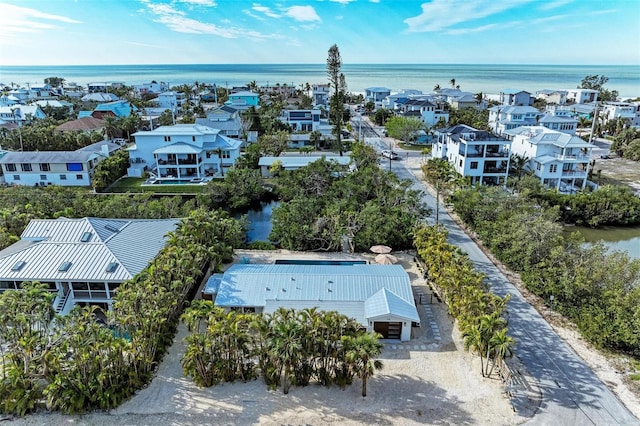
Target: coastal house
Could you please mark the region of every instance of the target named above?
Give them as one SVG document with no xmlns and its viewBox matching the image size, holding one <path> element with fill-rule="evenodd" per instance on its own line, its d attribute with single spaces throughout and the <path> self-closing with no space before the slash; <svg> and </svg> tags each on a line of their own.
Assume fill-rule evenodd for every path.
<svg viewBox="0 0 640 426">
<path fill-rule="evenodd" d="M 10 106 L 4 106 L 0 107 L 0 120 L 6 123 L 13 123 L 22 126 L 30 123 L 38 119 L 42 119 L 46 118 L 46 114 L 42 110 L 37 104 L 31 104 L 27 105 L 21 104 L 15 104 Z"/>
<path fill-rule="evenodd" d="M 78 114 L 78 118 L 82 118 L 90 116 L 99 119 L 104 119 L 107 117 L 123 118 L 127 117 L 138 112 L 138 108 L 126 100 L 119 100 L 100 104 L 95 107 L 93 111 L 80 111 Z"/>
<path fill-rule="evenodd" d="M 20 289 L 23 282 L 38 281 L 48 286 L 49 291 L 56 295 L 52 305 L 57 313 L 65 315 L 76 305 L 98 305 L 105 311 L 111 309 L 115 292 L 122 282 L 129 280 L 141 272 L 166 244 L 166 235 L 177 228 L 179 219 L 160 220 L 83 218 L 79 219 L 58 218 L 31 220 L 16 243 L 0 251 L 0 291 Z"/>
<path fill-rule="evenodd" d="M 535 97 L 543 101 L 548 104 L 564 105 L 567 101 L 567 90 L 558 90 L 544 89 L 542 90 L 536 91 Z"/>
<path fill-rule="evenodd" d="M 89 116 L 66 122 L 56 127 L 56 130 L 62 132 L 81 132 L 86 133 L 97 132 L 102 133 L 105 125 L 103 120 Z"/>
<path fill-rule="evenodd" d="M 486 107 L 485 103 L 483 99 L 478 99 L 475 94 L 468 93 L 464 93 L 466 94 L 456 97 L 449 97 L 449 103 L 453 109 L 457 109 L 470 108 L 479 109 L 483 109 Z"/>
<path fill-rule="evenodd" d="M 73 104 L 69 102 L 61 100 L 51 99 L 46 99 L 40 100 L 33 102 L 33 104 L 38 105 L 44 112 L 44 108 L 64 109 L 69 113 L 73 113 Z"/>
<path fill-rule="evenodd" d="M 423 94 L 422 91 L 414 89 L 404 89 L 399 92 L 391 94 L 384 98 L 382 102 L 381 101 L 381 106 L 386 109 L 395 110 L 399 110 L 399 105 L 411 99 L 420 100 L 430 100 L 430 96 Z"/>
<path fill-rule="evenodd" d="M 279 118 L 284 123 L 291 127 L 293 132 L 306 133 L 318 130 L 318 127 L 320 123 L 321 111 L 320 109 L 283 109 Z"/>
<path fill-rule="evenodd" d="M 506 89 L 500 93 L 499 100 L 500 104 L 504 105 L 517 106 L 529 106 L 533 105 L 533 99 L 530 92 L 514 89 Z"/>
<path fill-rule="evenodd" d="M 500 105 L 489 108 L 489 122 L 488 122 L 490 129 L 497 134 L 502 134 L 507 130 L 515 129 L 515 128 L 526 125 L 537 125 L 537 120 L 541 113 L 538 109 L 530 106 L 510 106 Z"/>
<path fill-rule="evenodd" d="M 428 100 L 414 99 L 405 99 L 407 100 L 398 99 L 396 102 L 397 110 L 400 111 L 400 114 L 406 117 L 415 117 L 420 119 L 427 126 L 432 127 L 442 119 L 444 122 L 448 122 L 449 116 L 448 112 L 441 109 L 435 104 Z"/>
<path fill-rule="evenodd" d="M 590 89 L 579 89 L 568 89 L 566 97 L 568 103 L 575 103 L 579 104 L 596 102 L 598 97 L 598 91 Z"/>
<path fill-rule="evenodd" d="M 87 84 L 87 91 L 90 93 L 98 93 L 98 92 L 102 93 L 109 92 L 109 89 L 117 89 L 121 88 L 125 86 L 125 82 L 92 82 Z"/>
<path fill-rule="evenodd" d="M 621 102 L 605 102 L 602 106 L 599 116 L 602 118 L 604 123 L 606 123 L 612 120 L 622 119 L 627 121 L 629 125 L 637 127 L 640 126 L 640 117 L 638 113 L 639 108 L 637 103 Z"/>
<path fill-rule="evenodd" d="M 385 98 L 391 94 L 391 90 L 385 87 L 370 87 L 365 89 L 365 104 L 369 102 L 373 102 L 376 108 L 380 107 Z"/>
<path fill-rule="evenodd" d="M 140 131 L 132 134 L 135 144 L 129 148 L 130 166 L 128 170 L 128 176 L 135 177 L 142 177 L 145 171 L 152 172 L 159 180 L 178 181 L 224 176 L 224 171 L 232 166 L 240 155 L 240 149 L 241 141 L 221 135 L 220 130 L 197 124 L 179 124 L 172 126 L 161 126 L 151 131 Z"/>
<path fill-rule="evenodd" d="M 564 110 L 555 109 L 543 114 L 538 120 L 538 124 L 552 130 L 563 132 L 569 134 L 575 134 L 577 130 L 578 120 L 570 116 L 568 112 Z"/>
<path fill-rule="evenodd" d="M 349 169 L 351 161 L 351 157 L 347 155 L 343 156 L 328 156 L 306 155 L 290 155 L 286 156 L 264 156 L 260 158 L 258 163 L 262 177 L 268 178 L 273 177 L 272 168 L 277 163 L 283 171 L 293 171 L 320 160 L 331 161 L 336 163 L 346 170 Z"/>
<path fill-rule="evenodd" d="M 225 104 L 229 105 L 237 109 L 245 110 L 252 106 L 257 107 L 259 106 L 259 94 L 251 91 L 242 91 L 238 92 L 229 94 L 229 98 Z"/>
<path fill-rule="evenodd" d="M 453 167 L 459 174 L 468 179 L 469 183 L 473 185 L 504 185 L 508 176 L 510 158 L 509 154 L 510 140 L 487 131 L 479 130 L 466 125 L 457 125 L 435 131 L 436 140 L 433 146 L 431 154 L 432 158 L 446 158 Z"/>
<path fill-rule="evenodd" d="M 364 329 L 380 333 L 383 338 L 405 341 L 410 341 L 412 325 L 420 322 L 412 291 L 409 277 L 401 265 L 387 265 L 347 263 L 336 262 L 335 264 L 236 264 L 227 269 L 221 278 L 214 305 L 230 310 L 238 310 L 244 312 L 271 313 L 281 308 L 303 309 L 316 307 L 321 310 L 334 311 L 357 320 Z"/>
<path fill-rule="evenodd" d="M 97 92 L 95 93 L 90 93 L 85 95 L 80 99 L 84 102 L 95 102 L 104 103 L 118 101 L 119 97 L 112 93 L 105 93 Z"/>
<path fill-rule="evenodd" d="M 149 83 L 146 83 L 133 86 L 139 96 L 146 95 L 159 94 L 165 92 L 169 90 L 169 84 L 164 82 L 158 82 L 154 80 Z"/>
<path fill-rule="evenodd" d="M 0 159 L 0 164 L 6 183 L 10 185 L 37 186 L 46 186 L 50 185 L 90 187 L 95 170 L 99 162 L 110 156 L 113 152 L 122 147 L 114 143 L 105 141 L 101 141 L 74 151 L 30 151 L 8 152 Z"/>
<path fill-rule="evenodd" d="M 312 84 L 312 92 L 311 96 L 313 101 L 313 105 L 316 106 L 323 105 L 327 105 L 329 101 L 330 93 L 330 84 Z"/>
<path fill-rule="evenodd" d="M 585 188 L 590 166 L 591 150 L 596 147 L 576 136 L 548 129 L 542 126 L 523 126 L 506 132 L 512 138 L 511 145 L 511 152 L 523 158 L 528 159 L 526 169 L 530 171 L 547 187 L 563 193 L 573 193 Z"/>
<path fill-rule="evenodd" d="M 177 113 L 178 109 L 182 107 L 183 103 L 187 101 L 185 94 L 181 92 L 171 91 L 167 91 L 160 94 L 152 101 L 160 108 L 167 109 L 174 113 Z"/>
</svg>

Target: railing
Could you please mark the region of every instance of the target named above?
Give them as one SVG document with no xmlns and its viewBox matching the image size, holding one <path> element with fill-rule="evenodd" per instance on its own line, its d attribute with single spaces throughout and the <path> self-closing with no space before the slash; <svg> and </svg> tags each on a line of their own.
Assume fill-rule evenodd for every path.
<svg viewBox="0 0 640 426">
<path fill-rule="evenodd" d="M 565 155 L 557 154 L 556 153 L 555 158 L 559 160 L 572 160 L 588 162 L 590 161 L 590 156 L 582 155 Z"/>
<path fill-rule="evenodd" d="M 562 176 L 586 176 L 587 174 L 587 172 L 586 171 L 574 170 L 562 170 Z"/>
<path fill-rule="evenodd" d="M 501 168 L 495 167 L 484 167 L 483 172 L 484 173 L 505 173 L 507 172 L 507 168 L 505 167 L 499 167 Z"/>
</svg>

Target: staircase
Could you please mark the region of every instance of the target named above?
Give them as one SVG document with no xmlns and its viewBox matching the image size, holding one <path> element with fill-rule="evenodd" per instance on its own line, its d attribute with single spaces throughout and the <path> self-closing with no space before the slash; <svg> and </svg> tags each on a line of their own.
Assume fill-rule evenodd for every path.
<svg viewBox="0 0 640 426">
<path fill-rule="evenodd" d="M 56 314 L 60 314 L 60 313 L 64 308 L 68 300 L 71 293 L 71 291 L 69 291 L 65 296 L 58 299 L 58 303 L 56 305 L 54 309 Z"/>
</svg>

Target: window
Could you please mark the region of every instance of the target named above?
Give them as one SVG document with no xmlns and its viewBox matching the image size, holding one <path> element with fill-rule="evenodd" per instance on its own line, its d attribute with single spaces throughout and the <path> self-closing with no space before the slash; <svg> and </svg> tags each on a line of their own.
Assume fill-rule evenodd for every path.
<svg viewBox="0 0 640 426">
<path fill-rule="evenodd" d="M 551 164 L 550 167 L 549 172 L 552 173 L 556 173 L 557 171 L 557 164 Z"/>
<path fill-rule="evenodd" d="M 83 171 L 83 164 L 81 163 L 67 163 L 67 171 Z"/>
<path fill-rule="evenodd" d="M 20 180 L 20 175 L 13 175 L 14 180 Z"/>
<path fill-rule="evenodd" d="M 81 180 L 83 179 L 83 175 L 81 174 L 77 174 L 76 177 L 77 180 Z"/>
<path fill-rule="evenodd" d="M 58 270 L 60 272 L 67 272 L 70 268 L 72 265 L 72 263 L 67 261 L 64 261 L 60 266 Z"/>
<path fill-rule="evenodd" d="M 164 136 L 164 141 L 167 142 L 171 142 L 171 137 L 169 136 Z"/>
<path fill-rule="evenodd" d="M 67 178 L 68 177 L 64 174 L 61 174 L 60 176 L 60 180 L 66 180 Z"/>
<path fill-rule="evenodd" d="M 33 171 L 32 170 L 31 164 L 27 163 L 22 163 L 21 166 L 22 171 L 27 172 Z"/>
<path fill-rule="evenodd" d="M 40 166 L 40 171 L 50 171 L 50 165 L 47 163 L 40 163 L 39 168 Z"/>
<path fill-rule="evenodd" d="M 196 137 L 194 136 L 192 136 L 192 141 L 195 142 L 196 141 Z"/>
<path fill-rule="evenodd" d="M 40 180 L 47 180 L 47 175 L 40 175 Z"/>
<path fill-rule="evenodd" d="M 223 158 L 227 159 L 231 157 L 230 151 L 222 151 L 222 158 Z"/>
<path fill-rule="evenodd" d="M 476 161 L 472 161 L 470 164 L 470 169 L 478 169 L 478 162 Z"/>
<path fill-rule="evenodd" d="M 15 172 L 16 170 L 16 164 L 12 163 L 7 163 L 6 166 L 6 170 L 11 172 Z"/>
</svg>

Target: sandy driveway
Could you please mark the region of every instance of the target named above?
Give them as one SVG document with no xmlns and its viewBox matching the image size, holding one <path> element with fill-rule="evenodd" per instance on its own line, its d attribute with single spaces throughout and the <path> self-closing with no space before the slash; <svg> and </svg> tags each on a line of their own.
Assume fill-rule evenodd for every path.
<svg viewBox="0 0 640 426">
<path fill-rule="evenodd" d="M 152 383 L 118 408 L 107 413 L 94 413 L 82 416 L 67 416 L 56 414 L 39 414 L 16 420 L 11 424 L 30 425 L 183 425 L 314 424 L 366 425 L 427 424 L 510 425 L 522 423 L 525 419 L 516 415 L 503 393 L 504 385 L 497 379 L 483 379 L 480 374 L 479 359 L 463 350 L 460 337 L 442 303 L 430 303 L 429 292 L 419 274 L 410 254 L 399 253 L 402 263 L 411 277 L 414 291 L 425 295 L 425 304 L 418 307 L 423 327 L 413 329 L 414 337 L 410 342 L 386 344 L 382 357 L 385 368 L 368 381 L 368 397 L 361 397 L 361 384 L 358 379 L 344 390 L 313 385 L 303 388 L 293 387 L 288 395 L 283 395 L 281 390 L 271 391 L 259 380 L 248 383 L 227 384 L 201 390 L 181 374 L 180 360 L 184 347 L 182 340 L 188 331 L 181 325 L 174 344 L 161 365 Z M 237 256 L 250 257 L 252 263 L 271 261 L 275 257 L 293 257 L 289 252 L 241 252 Z M 300 253 L 298 257 L 346 257 L 338 254 L 314 254 Z"/>
</svg>

